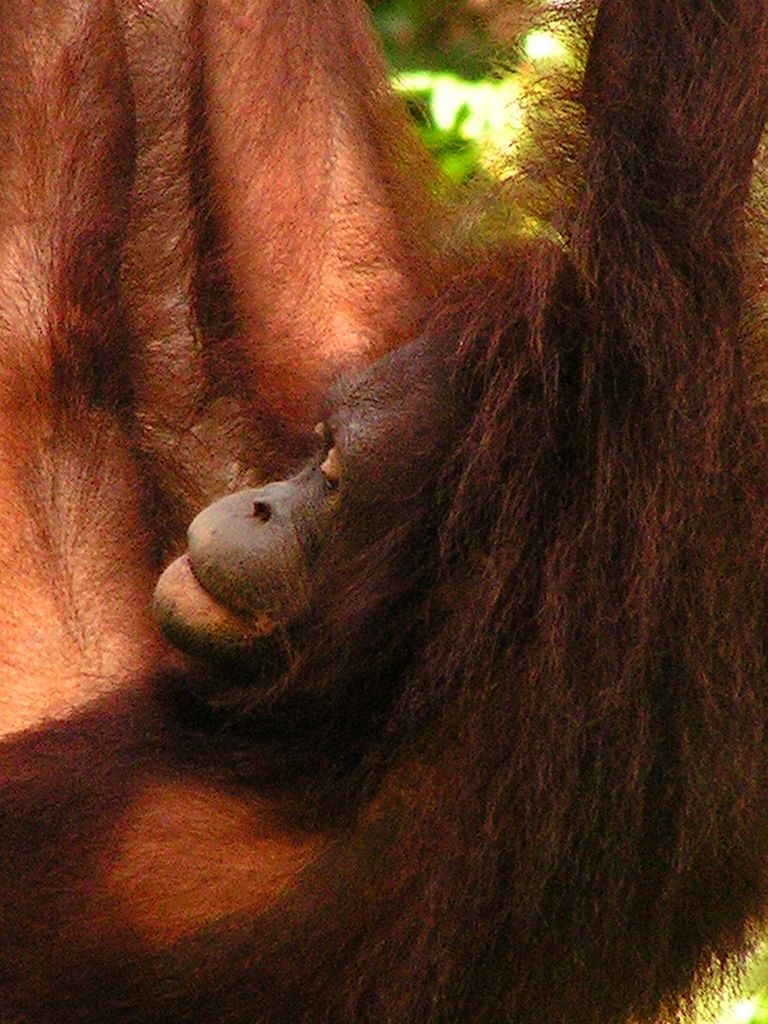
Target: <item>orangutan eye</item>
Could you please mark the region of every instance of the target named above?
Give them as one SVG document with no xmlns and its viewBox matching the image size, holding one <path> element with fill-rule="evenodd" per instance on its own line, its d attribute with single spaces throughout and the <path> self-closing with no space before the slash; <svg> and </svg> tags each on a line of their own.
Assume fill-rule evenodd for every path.
<svg viewBox="0 0 768 1024">
<path fill-rule="evenodd" d="M 339 484 L 341 476 L 341 459 L 337 448 L 333 445 L 328 452 L 323 463 L 320 465 L 320 471 L 323 475 L 327 484 L 331 489 L 336 490 Z"/>
<path fill-rule="evenodd" d="M 331 433 L 331 429 L 326 421 L 322 419 L 322 421 L 314 424 L 314 433 L 322 440 L 326 447 L 326 451 L 328 451 L 333 443 L 333 434 Z"/>
</svg>

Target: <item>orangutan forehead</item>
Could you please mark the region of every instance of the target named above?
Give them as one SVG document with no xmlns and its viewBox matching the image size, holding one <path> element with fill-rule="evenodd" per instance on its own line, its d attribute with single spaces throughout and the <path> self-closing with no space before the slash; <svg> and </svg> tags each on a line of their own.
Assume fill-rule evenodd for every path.
<svg viewBox="0 0 768 1024">
<path fill-rule="evenodd" d="M 357 416 L 411 402 L 429 404 L 436 400 L 450 404 L 450 375 L 448 363 L 442 352 L 429 340 L 421 338 L 393 351 L 358 373 L 341 378 L 335 382 L 329 390 L 323 410 L 326 418 L 340 420 L 346 419 L 351 414 Z"/>
</svg>

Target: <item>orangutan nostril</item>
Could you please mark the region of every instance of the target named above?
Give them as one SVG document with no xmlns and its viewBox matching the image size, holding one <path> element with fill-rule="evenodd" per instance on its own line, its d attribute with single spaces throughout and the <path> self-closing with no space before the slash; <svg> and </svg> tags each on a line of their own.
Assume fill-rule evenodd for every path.
<svg viewBox="0 0 768 1024">
<path fill-rule="evenodd" d="M 269 522 L 272 512 L 270 505 L 264 501 L 255 500 L 253 503 L 253 516 L 263 523 Z"/>
</svg>

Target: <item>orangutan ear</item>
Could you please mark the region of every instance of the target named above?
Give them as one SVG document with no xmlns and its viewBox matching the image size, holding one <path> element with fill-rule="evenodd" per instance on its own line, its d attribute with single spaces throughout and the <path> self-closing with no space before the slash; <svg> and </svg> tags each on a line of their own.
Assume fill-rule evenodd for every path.
<svg viewBox="0 0 768 1024">
<path fill-rule="evenodd" d="M 412 333 L 436 261 L 427 224 L 434 223 L 428 200 L 428 164 L 410 131 L 404 109 L 390 90 L 366 7 L 360 0 L 302 3 L 292 0 L 210 0 L 202 17 L 203 99 L 214 216 L 223 242 L 222 257 L 231 289 L 240 350 L 258 388 L 260 402 L 279 422 L 310 429 L 327 382 L 341 369 L 377 356 Z"/>
</svg>

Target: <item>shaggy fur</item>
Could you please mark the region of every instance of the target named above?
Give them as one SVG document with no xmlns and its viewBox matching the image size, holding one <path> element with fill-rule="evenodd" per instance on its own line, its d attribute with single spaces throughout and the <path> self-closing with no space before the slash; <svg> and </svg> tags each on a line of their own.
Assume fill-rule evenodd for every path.
<svg viewBox="0 0 768 1024">
<path fill-rule="evenodd" d="M 612 1024 L 674 1020 L 694 990 L 747 948 L 765 902 L 768 801 L 768 699 L 765 631 L 766 443 L 762 391 L 752 353 L 763 340 L 755 311 L 760 282 L 744 213 L 768 106 L 768 6 L 761 0 L 604 0 L 597 13 L 583 85 L 574 95 L 555 131 L 547 199 L 551 220 L 533 237 L 461 260 L 443 276 L 422 327 L 434 351 L 450 365 L 449 406 L 430 460 L 412 479 L 383 477 L 374 521 L 348 514 L 320 564 L 312 622 L 291 641 L 289 666 L 252 689 L 241 679 L 202 680 L 187 668 L 117 690 L 96 704 L 6 741 L 1 751 L 6 836 L 2 873 L 4 948 L 2 1013 L 8 1021 L 138 1024 L 347 1024 Z M 323 838 L 302 868 L 261 906 L 216 917 L 157 952 L 124 924 L 111 892 L 97 883 L 121 839 L 114 828 L 144 782 L 201 780 L 224 797 L 270 795 L 285 827 Z M 355 4 L 286 4 L 290 18 L 329 18 L 346 33 Z M 502 185 L 483 201 L 507 210 L 530 195 L 531 178 Z M 388 118 L 386 105 L 358 122 L 370 145 Z M 350 67 L 334 44 L 344 95 L 348 96 Z M 209 703 L 188 695 L 192 679 L 217 697 Z M 237 868 L 236 850 L 222 846 L 224 872 Z"/>
</svg>

